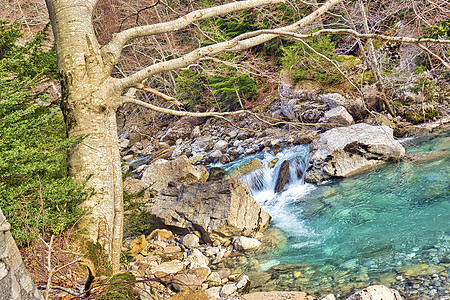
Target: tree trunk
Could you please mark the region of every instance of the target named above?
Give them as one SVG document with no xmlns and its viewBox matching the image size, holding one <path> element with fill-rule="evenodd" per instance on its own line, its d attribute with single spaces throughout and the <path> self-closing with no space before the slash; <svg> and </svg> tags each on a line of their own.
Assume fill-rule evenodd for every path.
<svg viewBox="0 0 450 300">
<path fill-rule="evenodd" d="M 0 208 L 0 300 L 22 300 L 35 299 L 42 300 L 43 298 L 40 292 L 36 288 L 27 271 L 23 263 L 21 255 L 10 232 L 10 225 L 6 220 Z"/>
<path fill-rule="evenodd" d="M 76 147 L 70 151 L 68 160 L 69 170 L 69 175 L 79 182 L 95 189 L 95 195 L 83 204 L 89 211 L 80 223 L 79 227 L 83 229 L 85 237 L 94 242 L 102 243 L 110 253 L 113 272 L 118 272 L 120 265 L 120 252 L 122 244 L 123 204 L 121 164 L 118 146 L 116 112 L 120 91 L 114 89 L 109 72 L 104 66 L 100 52 L 100 47 L 96 39 L 92 25 L 91 18 L 95 1 L 85 0 L 46 0 L 47 5 L 57 46 L 57 54 L 62 86 L 62 108 L 66 123 L 68 135 L 76 137 L 84 137 L 83 141 Z"/>
</svg>

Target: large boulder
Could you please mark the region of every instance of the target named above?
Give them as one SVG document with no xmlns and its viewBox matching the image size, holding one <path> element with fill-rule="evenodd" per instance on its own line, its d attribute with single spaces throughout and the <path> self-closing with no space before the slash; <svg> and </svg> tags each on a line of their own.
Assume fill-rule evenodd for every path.
<svg viewBox="0 0 450 300">
<path fill-rule="evenodd" d="M 374 285 L 366 288 L 357 292 L 350 296 L 347 300 L 402 300 L 402 298 L 398 291 L 394 290 L 382 285 Z"/>
<path fill-rule="evenodd" d="M 392 128 L 385 126 L 374 126 L 363 123 L 350 126 L 332 129 L 321 134 L 320 138 L 311 145 L 314 150 L 311 159 L 311 164 L 306 176 L 306 180 L 310 182 L 320 182 L 327 179 L 335 177 L 346 177 L 374 166 L 389 160 L 394 160 L 404 156 L 405 150 L 402 145 L 394 139 Z"/>
<path fill-rule="evenodd" d="M 177 184 L 195 182 L 205 182 L 208 178 L 209 174 L 204 166 L 193 166 L 187 157 L 183 155 L 173 160 L 160 159 L 154 162 L 146 168 L 142 176 L 142 181 L 153 189 L 158 191 L 168 186 L 170 182 Z"/>
<path fill-rule="evenodd" d="M 251 195 L 246 185 L 237 179 L 223 180 L 200 183 L 184 184 L 178 187 L 170 187 L 162 190 L 155 200 L 155 202 L 151 208 L 151 213 L 155 215 L 157 219 L 165 225 L 180 232 L 185 232 L 197 230 L 201 232 L 203 241 L 208 242 L 214 241 L 225 242 L 235 236 L 248 236 L 255 232 L 265 229 L 268 224 L 270 217 L 259 205 Z"/>
</svg>

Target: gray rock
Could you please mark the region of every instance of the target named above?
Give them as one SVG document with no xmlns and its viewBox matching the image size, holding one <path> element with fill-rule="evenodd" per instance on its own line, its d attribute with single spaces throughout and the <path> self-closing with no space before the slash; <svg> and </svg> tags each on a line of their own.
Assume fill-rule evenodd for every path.
<svg viewBox="0 0 450 300">
<path fill-rule="evenodd" d="M 183 274 L 178 274 L 174 276 L 171 282 L 173 287 L 176 291 L 191 290 L 197 290 L 201 289 L 202 284 L 201 282 L 195 275 L 191 274 L 185 274 L 181 273 Z"/>
<path fill-rule="evenodd" d="M 290 178 L 290 164 L 288 160 L 284 160 L 282 164 L 279 171 L 275 187 L 275 192 L 278 193 L 282 192 L 288 182 L 289 182 Z"/>
<path fill-rule="evenodd" d="M 374 126 L 363 123 L 350 126 L 332 129 L 323 133 L 318 141 L 314 141 L 312 145 L 314 150 L 311 159 L 311 166 L 306 175 L 306 180 L 310 182 L 320 182 L 327 179 L 335 177 L 346 177 L 387 161 L 398 159 L 404 155 L 405 150 L 401 144 L 393 138 L 393 129 L 386 126 Z"/>
<path fill-rule="evenodd" d="M 321 101 L 329 107 L 330 110 L 338 106 L 343 106 L 350 114 L 354 119 L 360 119 L 367 114 L 367 113 L 364 107 L 364 101 L 360 98 L 356 98 L 348 99 L 338 93 L 330 93 L 326 94 L 320 95 L 318 97 L 320 101 Z"/>
<path fill-rule="evenodd" d="M 182 238 L 181 242 L 185 247 L 190 248 L 197 247 L 199 244 L 199 238 L 197 235 L 193 234 L 187 234 Z"/>
<path fill-rule="evenodd" d="M 210 272 L 212 273 L 208 276 L 207 281 L 208 282 L 210 286 L 218 286 L 222 284 L 222 280 L 219 273 L 217 272 Z"/>
<path fill-rule="evenodd" d="M 155 202 L 151 208 L 151 212 L 162 223 L 175 229 L 190 231 L 199 230 L 202 235 L 203 242 L 212 242 L 217 241 L 222 243 L 229 240 L 235 236 L 248 236 L 255 232 L 264 230 L 268 224 L 270 217 L 260 206 L 251 195 L 246 185 L 237 179 L 200 183 L 184 184 L 179 187 L 171 187 L 164 190 L 156 197 Z"/>
<path fill-rule="evenodd" d="M 228 143 L 227 142 L 223 140 L 220 140 L 214 145 L 213 149 L 217 150 L 221 150 L 226 149 Z"/>
<path fill-rule="evenodd" d="M 149 268 L 147 269 L 146 273 L 149 274 L 153 274 L 157 272 L 162 272 L 168 274 L 175 274 L 179 272 L 184 269 L 184 266 L 182 262 L 178 260 L 173 260 L 171 261 L 165 262 L 161 264 L 157 265 L 148 265 Z M 143 260 L 142 263 L 143 263 L 147 260 Z"/>
<path fill-rule="evenodd" d="M 184 260 L 184 264 L 187 265 L 190 269 L 195 268 L 204 267 L 208 267 L 208 265 L 209 261 L 207 257 L 202 254 L 199 250 L 194 248 L 195 249 L 190 249 L 186 254 L 186 256 Z"/>
<path fill-rule="evenodd" d="M 239 281 L 235 284 L 238 289 L 242 289 L 249 284 L 249 277 L 247 275 L 243 275 Z"/>
<path fill-rule="evenodd" d="M 320 122 L 335 123 L 347 126 L 355 123 L 353 118 L 343 106 L 338 106 L 334 108 L 333 108 L 325 113 L 324 116 L 318 121 Z"/>
<path fill-rule="evenodd" d="M 402 300 L 402 298 L 398 291 L 394 290 L 382 285 L 374 285 L 366 288 L 355 293 L 346 299 L 349 300 Z"/>
<path fill-rule="evenodd" d="M 212 287 L 205 290 L 206 295 L 210 298 L 215 297 L 212 299 L 218 299 L 220 297 L 219 292 L 220 294 L 221 287 Z"/>
<path fill-rule="evenodd" d="M 183 155 L 173 160 L 158 159 L 146 168 L 142 176 L 142 181 L 153 189 L 158 191 L 168 186 L 171 181 L 178 184 L 189 182 L 204 182 L 208 179 L 209 174 L 204 166 L 193 166 L 190 162 L 187 157 Z"/>
<path fill-rule="evenodd" d="M 124 149 L 128 147 L 130 143 L 131 142 L 127 139 L 119 139 L 118 145 L 120 149 Z"/>
</svg>

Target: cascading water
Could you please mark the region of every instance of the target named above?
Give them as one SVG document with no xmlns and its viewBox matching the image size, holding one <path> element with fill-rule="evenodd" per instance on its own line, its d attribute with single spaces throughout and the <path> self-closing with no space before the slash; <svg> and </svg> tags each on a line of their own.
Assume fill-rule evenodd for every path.
<svg viewBox="0 0 450 300">
<path fill-rule="evenodd" d="M 428 280 L 426 276 L 438 282 L 428 295 L 432 299 L 449 299 L 450 282 L 446 274 L 450 272 L 450 185 L 450 141 L 447 135 L 408 149 L 408 159 L 400 163 L 382 166 L 353 177 L 317 185 L 304 183 L 303 178 L 308 163 L 309 149 L 306 145 L 284 150 L 276 155 L 268 152 L 250 156 L 223 166 L 228 171 L 232 170 L 254 158 L 259 158 L 265 167 L 255 171 L 241 178 L 249 187 L 253 196 L 272 217 L 271 226 L 281 229 L 288 238 L 287 246 L 268 257 L 260 257 L 260 271 L 268 271 L 275 279 L 273 285 L 278 289 L 312 291 L 322 294 L 332 292 L 342 296 L 369 284 L 383 284 L 399 289 L 406 295 L 413 296 L 419 284 L 408 284 L 413 280 Z M 275 192 L 278 175 L 284 161 L 289 161 L 289 180 L 280 193 Z M 277 157 L 279 161 L 271 168 L 267 166 Z"/>
</svg>

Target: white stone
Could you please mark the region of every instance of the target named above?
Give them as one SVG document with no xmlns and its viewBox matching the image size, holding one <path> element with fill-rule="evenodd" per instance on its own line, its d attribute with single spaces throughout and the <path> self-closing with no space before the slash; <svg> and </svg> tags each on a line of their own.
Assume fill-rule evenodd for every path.
<svg viewBox="0 0 450 300">
<path fill-rule="evenodd" d="M 208 297 L 208 298 L 215 297 L 213 298 L 218 299 L 220 297 L 219 292 L 220 294 L 221 287 L 213 287 L 206 289 L 205 292 Z"/>
<path fill-rule="evenodd" d="M 231 295 L 232 294 L 237 291 L 237 288 L 235 284 L 225 284 L 220 291 L 220 293 L 219 293 L 221 297 L 227 297 Z"/>
<path fill-rule="evenodd" d="M 189 269 L 200 267 L 208 267 L 209 260 L 206 256 L 202 254 L 199 250 L 194 248 L 195 249 L 190 249 L 186 254 L 186 256 L 184 260 L 185 265 L 187 265 Z"/>
<path fill-rule="evenodd" d="M 221 248 L 219 247 L 210 247 L 206 248 L 205 252 L 206 256 L 211 257 L 219 253 Z"/>
<path fill-rule="evenodd" d="M 199 238 L 197 235 L 193 234 L 187 234 L 182 238 L 181 242 L 185 247 L 189 248 L 193 248 L 198 246 L 199 244 Z"/>
<path fill-rule="evenodd" d="M 219 273 L 217 272 L 213 272 L 208 276 L 207 281 L 211 286 L 217 286 L 221 285 L 222 281 L 222 280 Z"/>
<path fill-rule="evenodd" d="M 152 266 L 150 270 L 151 270 L 150 273 L 161 272 L 163 272 L 169 274 L 174 274 L 180 272 L 182 269 L 183 271 L 184 266 L 182 262 L 178 260 L 173 260 L 171 261 L 162 263 L 162 264 L 154 266 Z"/>
<path fill-rule="evenodd" d="M 243 275 L 239 281 L 235 283 L 236 287 L 238 288 L 236 289 L 241 289 L 245 287 L 249 281 L 249 277 L 247 275 Z"/>
<path fill-rule="evenodd" d="M 338 106 L 334 108 L 333 108 L 325 113 L 323 117 L 319 121 L 319 122 L 323 122 L 336 123 L 344 125 L 350 125 L 355 123 L 353 118 L 343 106 Z"/>
<path fill-rule="evenodd" d="M 233 243 L 235 249 L 239 251 L 253 249 L 259 247 L 261 244 L 261 242 L 260 242 L 256 239 L 243 236 L 238 237 L 234 238 Z"/>
<path fill-rule="evenodd" d="M 382 285 L 374 285 L 366 288 L 357 292 L 350 296 L 347 300 L 402 300 L 402 298 L 398 291 L 394 290 Z"/>
</svg>

